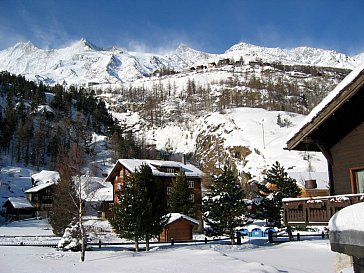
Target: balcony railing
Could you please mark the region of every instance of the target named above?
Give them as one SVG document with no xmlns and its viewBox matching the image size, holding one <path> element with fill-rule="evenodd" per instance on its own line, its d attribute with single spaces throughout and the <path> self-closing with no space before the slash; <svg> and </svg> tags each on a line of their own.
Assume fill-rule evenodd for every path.
<svg viewBox="0 0 364 273">
<path fill-rule="evenodd" d="M 329 196 L 325 196 L 305 198 L 283 198 L 283 216 L 285 226 L 294 225 L 327 225 L 331 217 L 338 211 L 343 208 L 356 203 L 364 201 L 364 194 L 352 194 Z"/>
</svg>

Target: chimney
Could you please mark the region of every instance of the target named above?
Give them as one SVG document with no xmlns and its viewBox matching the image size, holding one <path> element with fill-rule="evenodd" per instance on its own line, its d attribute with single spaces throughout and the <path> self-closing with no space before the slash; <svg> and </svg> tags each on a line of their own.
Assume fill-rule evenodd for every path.
<svg viewBox="0 0 364 273">
<path fill-rule="evenodd" d="M 186 162 L 186 158 L 184 153 L 182 156 L 182 164 L 184 164 L 185 166 Z"/>
</svg>

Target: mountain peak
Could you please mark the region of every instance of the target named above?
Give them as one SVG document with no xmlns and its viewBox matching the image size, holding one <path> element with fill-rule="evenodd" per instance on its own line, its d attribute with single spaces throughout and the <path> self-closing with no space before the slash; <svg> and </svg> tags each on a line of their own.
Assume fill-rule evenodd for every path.
<svg viewBox="0 0 364 273">
<path fill-rule="evenodd" d="M 84 38 L 81 38 L 81 39 L 78 43 L 84 47 L 89 49 L 97 51 L 101 51 L 103 50 L 102 48 L 95 45 L 91 42 Z"/>
<path fill-rule="evenodd" d="M 16 44 L 15 44 L 14 48 L 22 48 L 28 50 L 37 49 L 36 45 L 35 47 L 34 44 L 30 41 L 26 41 L 28 42 L 20 42 Z"/>
<path fill-rule="evenodd" d="M 176 48 L 176 52 L 181 52 L 179 53 L 189 51 L 194 51 L 194 50 L 185 44 L 182 43 Z"/>
</svg>

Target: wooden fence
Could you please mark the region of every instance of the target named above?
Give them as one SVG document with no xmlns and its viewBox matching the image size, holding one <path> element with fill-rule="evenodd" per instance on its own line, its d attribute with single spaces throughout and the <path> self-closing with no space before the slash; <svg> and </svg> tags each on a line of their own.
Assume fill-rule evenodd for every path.
<svg viewBox="0 0 364 273">
<path fill-rule="evenodd" d="M 0 240 L 0 246 L 28 246 L 51 247 L 57 247 L 58 242 L 38 242 L 29 240 L 25 240 L 5 242 Z M 197 240 L 173 240 L 164 242 L 156 241 L 149 242 L 150 245 L 169 245 L 174 246 L 175 244 L 190 243 L 205 243 L 223 241 L 230 240 L 230 238 L 225 238 L 207 239 L 205 236 L 205 239 Z M 98 246 L 99 248 L 103 247 L 112 246 L 134 246 L 134 242 L 104 242 L 100 239 L 96 242 L 87 242 L 87 246 Z M 25 239 L 26 238 L 32 238 L 34 239 L 41 236 L 1 236 L 0 238 L 15 238 L 17 237 Z M 139 242 L 139 245 L 145 245 L 145 242 Z M 51 236 L 46 236 L 49 237 Z"/>
<path fill-rule="evenodd" d="M 314 238 L 327 239 L 329 235 L 323 232 L 322 233 L 314 234 L 302 234 L 298 233 L 294 235 L 293 236 L 293 240 L 300 241 L 306 238 Z M 269 232 L 268 235 L 268 241 L 271 243 L 278 243 L 290 241 L 290 239 L 288 235 L 279 235 L 272 232 Z"/>
<path fill-rule="evenodd" d="M 343 208 L 356 203 L 363 201 L 363 194 L 349 194 L 345 195 L 328 196 L 305 198 L 283 198 L 283 216 L 285 226 L 296 225 L 327 225 L 331 217 L 338 211 Z"/>
</svg>

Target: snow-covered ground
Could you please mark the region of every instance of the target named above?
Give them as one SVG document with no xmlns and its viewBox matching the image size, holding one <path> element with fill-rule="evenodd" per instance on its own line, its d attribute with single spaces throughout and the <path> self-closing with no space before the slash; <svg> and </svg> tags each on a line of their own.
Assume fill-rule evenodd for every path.
<svg viewBox="0 0 364 273">
<path fill-rule="evenodd" d="M 225 244 L 200 243 L 188 245 L 162 246 L 154 246 L 153 251 L 135 253 L 130 251 L 125 247 L 104 247 L 100 249 L 96 247 L 86 253 L 86 259 L 84 263 L 80 262 L 80 252 L 62 252 L 53 248 L 20 246 L 0 246 L 0 272 L 37 272 L 41 273 L 66 272 L 111 272 L 157 272 L 161 273 L 168 272 L 206 272 L 210 273 L 217 272 L 290 272 L 294 273 L 311 272 L 334 272 L 334 261 L 335 253 L 330 251 L 330 245 L 328 240 L 311 240 L 270 245 L 265 238 L 251 239 L 245 237 L 241 246 L 232 246 Z M 50 234 L 46 222 L 39 221 L 27 221 L 15 223 L 0 227 L 0 240 L 2 235 L 14 235 L 19 232 L 23 235 L 41 235 Z"/>
</svg>

